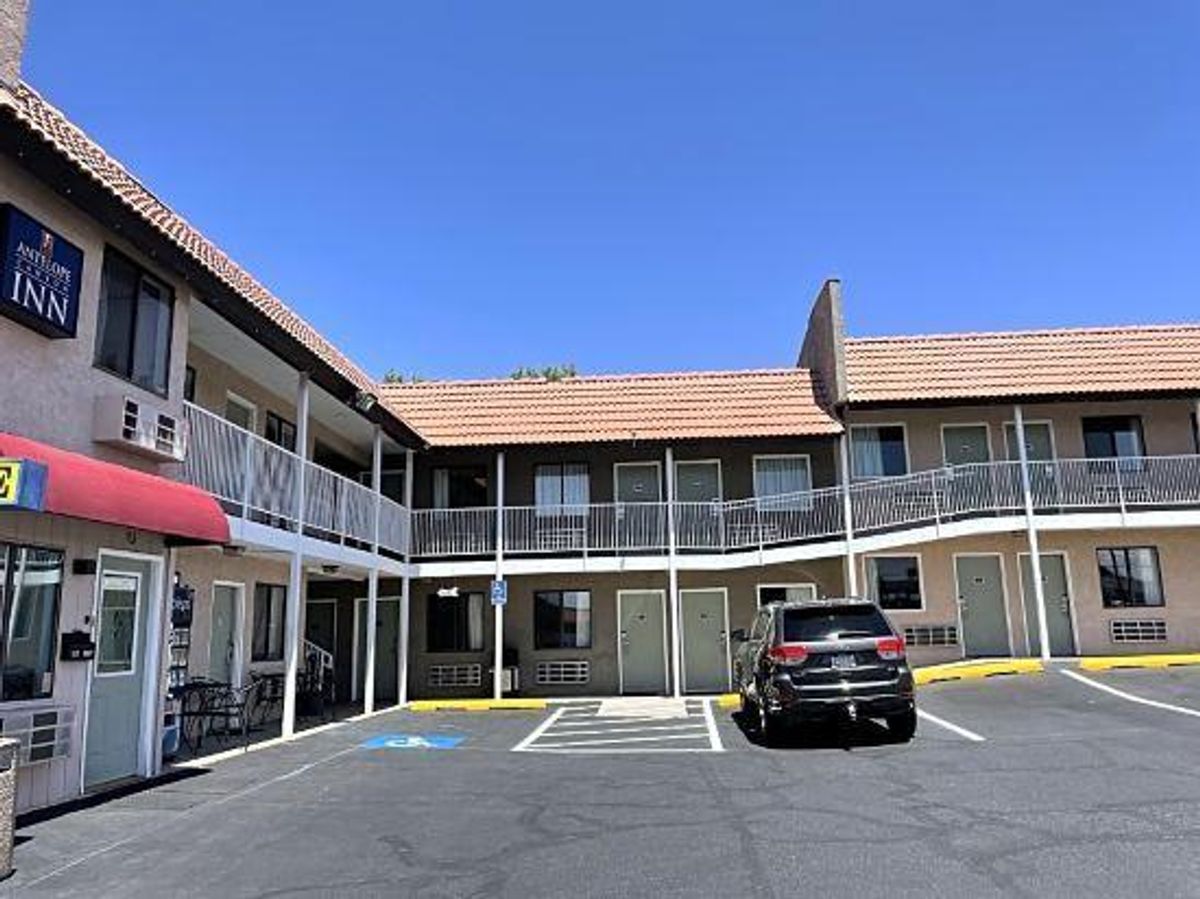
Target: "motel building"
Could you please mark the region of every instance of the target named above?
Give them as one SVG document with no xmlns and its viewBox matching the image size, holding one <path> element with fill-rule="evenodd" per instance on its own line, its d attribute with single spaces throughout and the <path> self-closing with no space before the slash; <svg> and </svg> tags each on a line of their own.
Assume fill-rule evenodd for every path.
<svg viewBox="0 0 1200 899">
<path fill-rule="evenodd" d="M 796 358 L 770 370 L 382 384 L 369 377 L 20 78 L 17 53 L 0 58 L 0 690 L 0 731 L 21 740 L 18 809 L 31 810 L 160 773 L 171 761 L 422 698 L 714 694 L 729 690 L 731 641 L 763 602 L 811 596 L 869 595 L 903 632 L 916 663 L 978 657 L 1200 651 L 1200 325 L 857 339 L 844 334 L 840 283 L 821 286 Z M 0 49 L 20 48 L 19 34 L 1 33 Z"/>
</svg>

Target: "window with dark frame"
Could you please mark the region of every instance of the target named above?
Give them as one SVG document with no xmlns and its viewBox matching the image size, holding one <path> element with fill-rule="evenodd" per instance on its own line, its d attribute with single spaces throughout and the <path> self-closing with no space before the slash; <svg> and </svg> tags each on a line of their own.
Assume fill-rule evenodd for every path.
<svg viewBox="0 0 1200 899">
<path fill-rule="evenodd" d="M 552 591 L 535 591 L 534 596 L 534 615 L 535 649 L 587 649 L 591 647 L 591 600 L 589 591 L 556 590 Z"/>
<path fill-rule="evenodd" d="M 112 248 L 106 248 L 103 263 L 95 355 L 95 366 L 162 396 L 166 396 L 168 391 L 174 298 L 173 290 Z"/>
<path fill-rule="evenodd" d="M 1158 553 L 1156 547 L 1122 547 L 1118 548 L 1100 548 L 1096 549 L 1101 586 L 1101 594 L 1104 607 L 1112 608 L 1131 607 L 1157 607 L 1165 604 L 1162 588 Z"/>
<path fill-rule="evenodd" d="M 1082 422 L 1085 456 L 1090 459 L 1137 457 L 1145 455 L 1141 416 L 1108 416 L 1084 418 Z"/>
<path fill-rule="evenodd" d="M 908 474 L 908 465 L 905 428 L 901 425 L 861 426 L 856 425 L 851 427 L 851 467 L 853 477 L 862 479 L 902 476 Z"/>
<path fill-rule="evenodd" d="M 283 642 L 287 589 L 286 585 L 256 583 L 254 596 L 251 662 L 279 661 L 283 659 Z"/>
<path fill-rule="evenodd" d="M 484 466 L 469 466 L 467 467 L 439 467 L 432 470 L 433 505 L 434 509 L 465 508 L 475 508 L 488 506 L 488 472 Z"/>
<path fill-rule="evenodd" d="M 194 403 L 195 399 L 197 370 L 193 367 L 189 365 L 185 367 L 185 373 L 183 391 L 183 397 L 186 402 Z"/>
<path fill-rule="evenodd" d="M 58 623 L 64 570 L 64 554 L 57 550 L 29 546 L 0 543 L 0 627 L 4 628 L 0 640 L 0 701 L 18 701 L 45 698 L 52 696 L 57 646 Z"/>
<path fill-rule="evenodd" d="M 545 463 L 534 467 L 535 505 L 538 516 L 555 515 L 586 516 L 589 500 L 589 466 L 585 463 Z"/>
<path fill-rule="evenodd" d="M 868 584 L 871 598 L 880 608 L 890 610 L 920 610 L 922 606 L 919 559 L 914 556 L 892 556 L 888 557 L 872 557 L 867 560 Z"/>
<path fill-rule="evenodd" d="M 429 653 L 470 652 L 479 652 L 483 650 L 484 593 L 480 592 L 463 592 L 456 596 L 441 596 L 435 593 L 428 596 L 426 623 L 426 646 Z"/>
<path fill-rule="evenodd" d="M 293 423 L 273 412 L 269 411 L 266 414 L 264 437 L 269 442 L 292 452 L 296 451 L 296 428 Z"/>
</svg>

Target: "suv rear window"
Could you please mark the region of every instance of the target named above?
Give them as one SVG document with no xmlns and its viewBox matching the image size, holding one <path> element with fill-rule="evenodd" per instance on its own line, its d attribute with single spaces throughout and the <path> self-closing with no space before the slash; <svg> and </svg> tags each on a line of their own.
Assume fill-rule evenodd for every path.
<svg viewBox="0 0 1200 899">
<path fill-rule="evenodd" d="M 877 637 L 890 636 L 892 631 L 883 615 L 875 607 L 863 606 L 859 607 L 787 609 L 782 611 L 782 626 L 783 642 L 795 642 L 833 640 L 842 637 Z"/>
</svg>

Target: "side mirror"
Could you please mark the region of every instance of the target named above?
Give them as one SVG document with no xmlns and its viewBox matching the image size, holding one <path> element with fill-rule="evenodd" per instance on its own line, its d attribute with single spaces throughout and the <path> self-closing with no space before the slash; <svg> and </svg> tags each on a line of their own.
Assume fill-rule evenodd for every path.
<svg viewBox="0 0 1200 899">
<path fill-rule="evenodd" d="M 733 642 L 738 643 L 743 643 L 748 641 L 748 635 L 745 629 L 740 628 L 732 631 L 730 636 Z"/>
</svg>

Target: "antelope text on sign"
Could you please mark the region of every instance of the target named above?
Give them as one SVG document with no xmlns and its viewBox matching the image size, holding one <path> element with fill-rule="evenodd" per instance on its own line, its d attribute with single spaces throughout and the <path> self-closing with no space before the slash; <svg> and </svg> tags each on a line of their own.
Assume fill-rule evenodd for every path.
<svg viewBox="0 0 1200 899">
<path fill-rule="evenodd" d="M 372 738 L 361 744 L 361 748 L 370 750 L 387 749 L 425 749 L 440 750 L 453 749 L 463 742 L 463 737 L 428 735 L 384 734 Z"/>
</svg>

